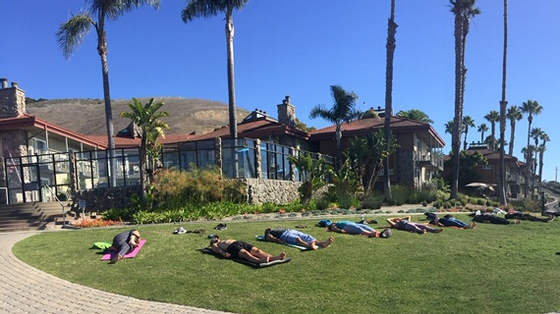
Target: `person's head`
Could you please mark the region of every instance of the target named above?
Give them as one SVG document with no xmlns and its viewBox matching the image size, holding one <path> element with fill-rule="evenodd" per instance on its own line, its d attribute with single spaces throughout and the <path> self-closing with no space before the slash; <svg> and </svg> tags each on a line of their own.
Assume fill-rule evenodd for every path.
<svg viewBox="0 0 560 314">
<path fill-rule="evenodd" d="M 264 233 L 264 237 L 267 238 L 268 238 L 269 235 L 272 230 L 272 228 L 267 228 Z"/>
<path fill-rule="evenodd" d="M 139 231 L 136 229 L 135 228 L 132 232 L 132 236 L 136 237 L 138 241 L 141 237 Z"/>
<path fill-rule="evenodd" d="M 214 235 L 211 239 L 210 244 L 211 247 L 214 244 L 219 242 L 220 240 L 218 235 Z"/>
<path fill-rule="evenodd" d="M 331 231 L 336 230 L 334 229 L 335 227 L 336 222 L 332 221 L 334 222 L 330 222 L 332 223 L 328 225 L 328 230 Z"/>
</svg>

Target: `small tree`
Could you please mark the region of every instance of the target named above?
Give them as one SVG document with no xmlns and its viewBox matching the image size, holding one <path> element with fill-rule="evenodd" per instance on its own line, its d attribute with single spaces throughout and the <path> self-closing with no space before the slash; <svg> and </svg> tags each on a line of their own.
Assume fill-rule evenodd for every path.
<svg viewBox="0 0 560 314">
<path fill-rule="evenodd" d="M 305 154 L 301 153 L 296 156 L 289 156 L 289 161 L 292 162 L 302 175 L 303 179 L 302 185 L 298 189 L 300 196 L 300 200 L 302 204 L 307 205 L 311 199 L 313 192 L 326 185 L 326 183 L 323 177 L 330 168 L 326 163 L 325 159 L 321 157 L 314 161 L 310 153 Z"/>
<path fill-rule="evenodd" d="M 389 145 L 386 146 L 384 130 L 379 128 L 376 132 L 373 132 L 364 137 L 356 137 L 351 140 L 351 145 L 348 152 L 349 156 L 356 161 L 358 170 L 362 177 L 362 182 L 364 187 L 364 191 L 366 196 L 372 193 L 376 181 L 379 175 L 379 171 L 383 168 L 383 159 L 395 152 L 399 146 L 396 142 L 396 137 L 391 133 Z M 385 150 L 388 146 L 389 150 Z"/>
<path fill-rule="evenodd" d="M 154 146 L 159 136 L 163 135 L 164 130 L 170 129 L 167 123 L 163 122 L 160 118 L 170 116 L 166 111 L 156 112 L 165 104 L 161 103 L 154 103 L 154 98 L 151 99 L 144 105 L 134 97 L 133 99 L 133 103 L 129 104 L 130 112 L 122 112 L 120 116 L 131 119 L 135 125 L 139 127 L 141 131 L 141 144 L 139 154 L 139 162 L 140 182 L 142 193 L 142 198 L 144 202 L 146 199 L 146 190 L 145 171 L 147 162 L 148 148 L 150 146 Z"/>
</svg>

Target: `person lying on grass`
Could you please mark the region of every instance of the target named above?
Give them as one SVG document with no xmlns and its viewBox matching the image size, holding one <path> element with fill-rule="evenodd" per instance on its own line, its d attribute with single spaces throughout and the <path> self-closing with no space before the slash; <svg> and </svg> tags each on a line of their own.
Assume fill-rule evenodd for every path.
<svg viewBox="0 0 560 314">
<path fill-rule="evenodd" d="M 515 219 L 532 221 L 543 222 L 549 222 L 553 221 L 554 217 L 554 215 L 549 215 L 545 217 L 540 218 L 535 216 L 528 213 L 524 213 L 519 211 L 516 211 L 512 210 L 514 211 L 509 211 L 505 216 L 506 219 Z"/>
<path fill-rule="evenodd" d="M 420 223 L 416 223 L 411 221 L 411 216 L 404 217 L 400 217 L 388 218 L 387 221 L 391 227 L 396 229 L 401 230 L 418 233 L 419 234 L 423 234 L 428 232 L 433 233 L 439 233 L 443 231 L 443 229 L 438 229 L 431 227 L 426 224 Z"/>
<path fill-rule="evenodd" d="M 393 234 L 387 229 L 382 232 L 376 230 L 367 225 L 345 220 L 346 221 L 332 222 L 328 227 L 328 231 L 358 235 L 362 235 L 371 238 L 376 237 L 387 238 Z"/>
<path fill-rule="evenodd" d="M 120 233 L 113 238 L 112 246 L 107 249 L 110 251 L 117 251 L 117 254 L 111 259 L 111 263 L 115 263 L 122 259 L 125 255 L 133 251 L 140 243 L 140 234 L 138 230 L 134 229 L 133 230 L 127 231 Z"/>
<path fill-rule="evenodd" d="M 226 258 L 231 258 L 242 259 L 255 264 L 267 263 L 273 261 L 286 259 L 286 253 L 283 252 L 275 256 L 265 252 L 255 246 L 245 242 L 231 239 L 222 240 L 216 235 L 211 238 L 210 244 L 212 251 Z"/>
<path fill-rule="evenodd" d="M 315 250 L 319 247 L 327 248 L 334 241 L 334 237 L 331 237 L 325 241 L 319 241 L 311 235 L 304 233 L 298 230 L 290 229 L 277 229 L 267 228 L 264 233 L 266 241 L 270 241 L 284 244 L 286 243 L 303 246 Z"/>
<path fill-rule="evenodd" d="M 511 221 L 506 219 L 502 217 L 499 217 L 491 213 L 482 213 L 478 211 L 474 213 L 473 221 L 481 223 L 503 224 L 504 225 L 514 224 L 518 224 L 522 221 L 518 220 L 513 220 Z"/>
<path fill-rule="evenodd" d="M 474 229 L 476 226 L 476 222 L 473 222 L 470 224 L 457 219 L 451 215 L 447 214 L 442 217 L 438 217 L 436 213 L 431 213 L 429 212 L 425 214 L 429 220 L 429 224 L 438 226 L 443 227 L 449 227 L 457 229 Z"/>
</svg>

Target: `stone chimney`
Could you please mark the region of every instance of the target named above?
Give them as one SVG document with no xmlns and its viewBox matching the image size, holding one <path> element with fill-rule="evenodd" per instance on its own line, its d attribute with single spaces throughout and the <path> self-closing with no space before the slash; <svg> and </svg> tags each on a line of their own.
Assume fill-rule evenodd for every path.
<svg viewBox="0 0 560 314">
<path fill-rule="evenodd" d="M 17 82 L 12 82 L 11 87 L 8 87 L 8 79 L 4 78 L 1 78 L 0 101 L 0 118 L 16 117 L 26 112 L 25 93 L 24 91 L 20 89 Z"/>
<path fill-rule="evenodd" d="M 295 127 L 296 118 L 295 107 L 290 102 L 290 96 L 285 96 L 285 98 L 282 102 L 282 104 L 277 105 L 278 113 L 278 121 L 281 125 L 282 124 L 286 125 L 290 127 Z"/>
</svg>

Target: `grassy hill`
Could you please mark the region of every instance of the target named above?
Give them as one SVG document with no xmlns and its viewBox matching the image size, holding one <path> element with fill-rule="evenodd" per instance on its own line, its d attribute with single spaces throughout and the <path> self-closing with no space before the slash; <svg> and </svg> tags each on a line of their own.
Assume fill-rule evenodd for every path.
<svg viewBox="0 0 560 314">
<path fill-rule="evenodd" d="M 46 100 L 42 99 L 35 101 L 28 99 L 27 106 L 29 113 L 45 120 L 83 134 L 106 134 L 104 103 L 102 99 L 68 99 Z M 229 117 L 227 104 L 221 102 L 198 99 L 190 99 L 174 97 L 167 97 L 163 98 L 155 98 L 155 102 L 164 102 L 163 110 L 169 112 L 169 117 L 164 120 L 171 126 L 167 134 L 186 134 L 194 131 L 198 134 L 210 132 L 216 128 L 228 125 Z M 131 120 L 120 117 L 121 112 L 128 111 L 128 105 L 132 100 L 114 100 L 112 104 L 115 134 L 129 124 Z M 250 112 L 237 107 L 237 122 L 241 122 Z M 148 102 L 149 98 L 139 98 L 142 103 Z"/>
</svg>

